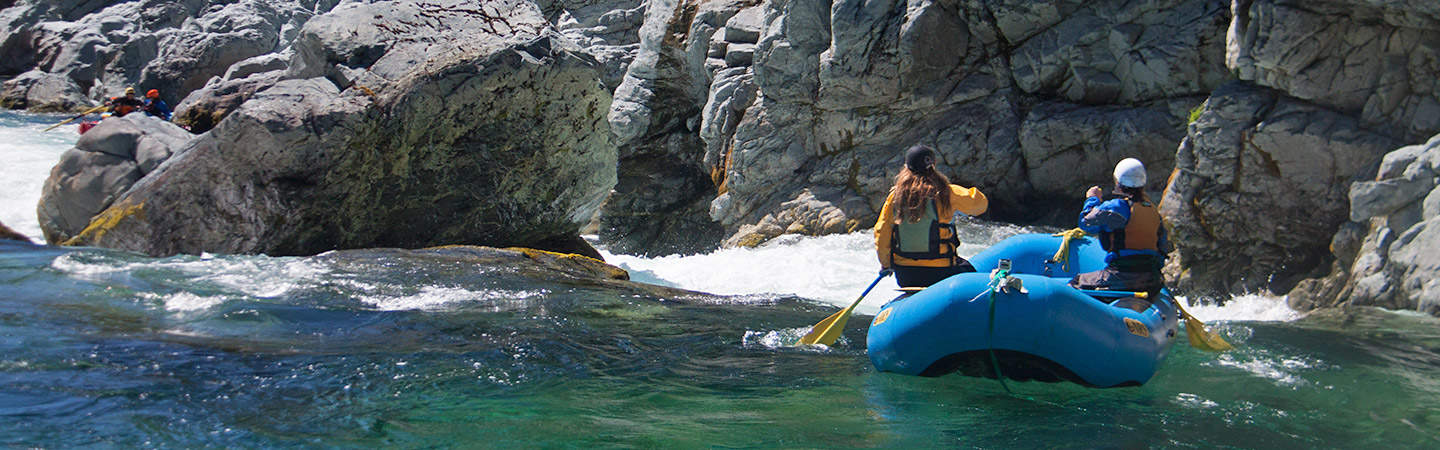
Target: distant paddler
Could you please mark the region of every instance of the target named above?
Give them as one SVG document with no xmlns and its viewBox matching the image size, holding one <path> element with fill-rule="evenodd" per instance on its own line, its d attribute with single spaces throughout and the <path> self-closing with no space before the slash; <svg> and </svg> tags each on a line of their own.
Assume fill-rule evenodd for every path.
<svg viewBox="0 0 1440 450">
<path fill-rule="evenodd" d="M 132 112 L 142 110 L 145 106 L 143 101 L 136 97 L 136 91 L 134 87 L 127 87 L 124 92 L 124 96 L 114 97 L 110 98 L 106 103 L 111 108 L 110 112 L 113 117 L 121 117 Z"/>
<path fill-rule="evenodd" d="M 143 103 L 143 110 L 147 115 L 160 118 L 167 121 L 171 120 L 172 110 L 160 97 L 158 89 L 150 89 L 146 94 Z"/>
</svg>

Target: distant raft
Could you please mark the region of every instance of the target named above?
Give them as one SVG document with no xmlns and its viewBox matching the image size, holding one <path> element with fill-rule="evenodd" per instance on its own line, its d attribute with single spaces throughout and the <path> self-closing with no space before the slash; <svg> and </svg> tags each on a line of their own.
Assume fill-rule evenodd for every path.
<svg viewBox="0 0 1440 450">
<path fill-rule="evenodd" d="M 1064 241 L 1061 237 L 1042 234 L 1025 234 L 1006 239 L 970 259 L 979 272 L 955 275 L 915 294 L 899 298 L 882 307 L 872 321 L 867 338 L 868 353 L 874 366 L 881 371 L 923 376 L 937 376 L 957 372 L 971 376 L 1052 382 L 1067 381 L 1094 387 L 1138 386 L 1148 381 L 1161 365 L 1176 335 L 1179 319 L 1173 297 L 1166 289 L 1154 298 L 1138 298 L 1126 293 L 1082 291 L 1067 286 L 1074 274 L 1103 269 L 1105 252 L 1094 239 L 1079 238 L 1069 242 L 1068 261 L 1052 261 Z M 1011 261 L 1011 276 L 1023 282 L 1024 293 L 1017 289 L 996 290 L 990 273 L 1003 258 Z"/>
</svg>

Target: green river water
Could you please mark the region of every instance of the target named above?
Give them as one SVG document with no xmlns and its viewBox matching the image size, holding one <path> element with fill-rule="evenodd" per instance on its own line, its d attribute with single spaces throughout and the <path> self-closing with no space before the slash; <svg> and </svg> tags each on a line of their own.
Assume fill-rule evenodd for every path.
<svg viewBox="0 0 1440 450">
<path fill-rule="evenodd" d="M 213 255 L 154 258 L 103 249 L 64 249 L 0 243 L 0 448 L 388 447 L 397 448 L 651 448 L 916 448 L 1440 448 L 1440 320 L 1418 314 L 1361 309 L 1278 318 L 1226 308 L 1192 307 L 1238 350 L 1216 355 L 1175 344 L 1157 375 L 1142 387 L 1101 390 L 1074 385 L 1009 382 L 1010 394 L 995 380 L 957 376 L 921 378 L 876 372 L 863 349 L 868 316 L 857 316 L 834 348 L 791 348 L 800 333 L 850 300 L 874 275 L 873 253 L 864 235 L 778 241 L 760 249 L 652 259 L 612 255 L 635 279 L 730 295 L 678 294 L 611 287 L 404 251 L 359 250 L 301 258 Z M 41 181 L 74 136 L 40 133 L 55 117 L 0 113 L 0 140 L 8 143 L 10 163 L 0 169 L 0 220 L 28 234 L 39 234 L 33 215 Z M 970 224 L 965 232 L 970 254 L 1018 230 L 997 225 Z M 884 298 L 873 298 L 859 311 L 872 314 Z M 1249 299 L 1275 307 L 1283 299 Z"/>
</svg>

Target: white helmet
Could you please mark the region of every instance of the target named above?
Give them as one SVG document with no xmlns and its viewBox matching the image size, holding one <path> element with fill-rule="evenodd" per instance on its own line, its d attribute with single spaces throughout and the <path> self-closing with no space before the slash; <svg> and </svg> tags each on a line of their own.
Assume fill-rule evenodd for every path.
<svg viewBox="0 0 1440 450">
<path fill-rule="evenodd" d="M 1140 160 L 1133 158 L 1126 158 L 1118 163 L 1115 168 L 1113 173 L 1115 181 L 1121 186 L 1136 188 L 1145 186 L 1146 182 L 1146 173 L 1145 168 Z"/>
</svg>

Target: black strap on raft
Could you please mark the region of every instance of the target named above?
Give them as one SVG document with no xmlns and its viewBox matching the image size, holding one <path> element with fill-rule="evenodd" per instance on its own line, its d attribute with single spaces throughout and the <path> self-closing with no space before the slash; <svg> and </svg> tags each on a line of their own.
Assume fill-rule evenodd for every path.
<svg viewBox="0 0 1440 450">
<path fill-rule="evenodd" d="M 922 219 L 931 221 L 928 238 L 928 247 L 926 251 L 913 252 L 902 250 L 902 234 L 899 229 L 900 224 L 891 224 L 891 255 L 904 257 L 914 260 L 953 258 L 959 245 L 956 225 L 939 220 L 938 208 L 933 199 L 927 201 L 931 215 Z M 942 238 L 940 233 L 944 230 L 949 230 L 949 238 Z M 942 244 L 949 244 L 948 251 Z"/>
</svg>

